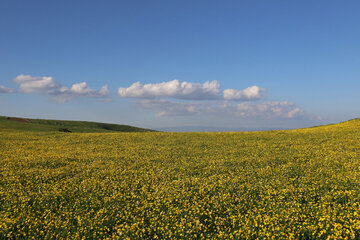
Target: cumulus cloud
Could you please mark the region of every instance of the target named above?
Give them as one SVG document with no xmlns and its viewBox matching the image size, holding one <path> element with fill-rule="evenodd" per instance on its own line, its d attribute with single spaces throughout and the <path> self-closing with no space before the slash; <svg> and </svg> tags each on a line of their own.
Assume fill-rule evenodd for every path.
<svg viewBox="0 0 360 240">
<path fill-rule="evenodd" d="M 118 93 L 121 97 L 136 98 L 164 98 L 187 99 L 196 99 L 201 100 L 218 99 L 220 90 L 220 84 L 215 80 L 211 82 L 206 82 L 203 84 L 187 82 L 181 82 L 178 80 L 172 80 L 172 81 L 153 84 L 147 84 L 143 85 L 139 82 L 134 83 L 130 87 L 126 88 L 119 88 Z"/>
<path fill-rule="evenodd" d="M 227 89 L 223 91 L 223 95 L 224 99 L 229 100 L 256 100 L 262 98 L 262 92 L 266 90 L 265 89 L 258 86 L 252 86 L 243 90 Z"/>
<path fill-rule="evenodd" d="M 44 76 L 40 77 L 33 77 L 29 75 L 25 75 L 21 74 L 12 80 L 19 85 L 19 89 L 23 92 L 28 93 L 35 93 L 52 96 L 53 99 L 58 102 L 65 102 L 75 97 L 106 97 L 109 93 L 107 85 L 105 85 L 98 91 L 93 90 L 88 86 L 86 82 L 82 82 L 73 84 L 70 88 L 63 86 L 57 82 L 51 77 Z"/>
<path fill-rule="evenodd" d="M 139 81 L 126 88 L 119 88 L 118 93 L 120 97 L 149 99 L 160 98 L 158 99 L 165 98 L 181 99 L 192 100 L 216 100 L 223 99 L 227 100 L 244 101 L 256 100 L 262 98 L 262 93 L 264 89 L 257 86 L 250 87 L 243 90 L 227 89 L 221 93 L 220 89 L 220 85 L 218 81 L 208 81 L 203 84 L 187 82 L 181 82 L 178 80 L 171 80 L 173 81 L 151 84 L 142 85 Z"/>
<path fill-rule="evenodd" d="M 5 93 L 12 93 L 13 91 L 13 89 L 5 87 L 6 86 L 0 86 L 0 94 Z"/>
<path fill-rule="evenodd" d="M 242 90 L 232 89 L 226 89 L 221 92 L 219 82 L 215 80 L 206 82 L 204 84 L 187 82 L 181 82 L 178 80 L 171 80 L 173 81 L 151 84 L 142 85 L 139 81 L 126 88 L 119 88 L 118 93 L 119 97 L 135 98 L 137 106 L 144 109 L 148 109 L 156 112 L 158 116 L 182 116 L 205 115 L 215 115 L 227 117 L 246 118 L 273 118 L 292 119 L 305 116 L 305 112 L 294 104 L 287 101 L 276 101 L 268 102 L 260 101 L 256 102 L 255 100 L 260 100 L 264 98 L 263 93 L 265 89 L 255 85 Z"/>
<path fill-rule="evenodd" d="M 203 115 L 217 115 L 227 117 L 238 117 L 249 118 L 253 117 L 268 118 L 276 118 L 291 119 L 304 116 L 304 111 L 297 107 L 292 103 L 286 101 L 278 102 L 263 102 L 261 103 L 245 102 L 239 104 L 235 104 L 226 101 L 220 102 L 173 102 L 160 99 L 143 99 L 136 102 L 139 107 L 155 111 L 157 112 L 157 116 L 180 116 Z"/>
<path fill-rule="evenodd" d="M 89 88 L 86 82 L 83 82 L 79 83 L 73 84 L 70 90 L 71 93 L 79 95 L 90 95 L 94 93 L 94 91 L 93 90 Z"/>
<path fill-rule="evenodd" d="M 19 89 L 24 92 L 29 93 L 42 93 L 46 92 L 46 93 L 56 89 L 60 87 L 60 83 L 59 85 L 52 77 L 33 77 L 29 75 L 24 75 L 22 74 L 17 76 L 17 77 L 13 79 L 13 82 L 19 84 Z"/>
</svg>

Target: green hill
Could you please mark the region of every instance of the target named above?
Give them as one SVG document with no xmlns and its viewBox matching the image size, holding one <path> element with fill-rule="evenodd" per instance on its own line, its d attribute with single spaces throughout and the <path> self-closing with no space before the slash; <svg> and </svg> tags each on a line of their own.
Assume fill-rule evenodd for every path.
<svg viewBox="0 0 360 240">
<path fill-rule="evenodd" d="M 154 130 L 135 127 L 127 125 L 112 124 L 104 123 L 81 121 L 75 121 L 55 120 L 35 119 L 21 118 L 0 116 L 0 131 L 32 131 L 51 132 L 55 131 L 66 132 L 81 132 L 85 133 L 96 132 L 149 132 Z"/>
</svg>

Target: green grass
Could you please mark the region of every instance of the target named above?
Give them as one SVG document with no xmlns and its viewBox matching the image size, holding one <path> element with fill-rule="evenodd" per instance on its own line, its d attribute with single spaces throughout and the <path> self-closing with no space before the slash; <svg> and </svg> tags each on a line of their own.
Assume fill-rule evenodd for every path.
<svg viewBox="0 0 360 240">
<path fill-rule="evenodd" d="M 23 119 L 28 122 L 22 122 L 10 120 L 4 116 L 0 116 L 0 131 L 29 131 L 52 132 L 57 132 L 62 131 L 66 129 L 72 132 L 78 133 L 115 132 L 148 132 L 153 130 L 135 127 L 127 125 L 112 124 L 104 123 L 81 121 L 74 121 L 56 120 L 34 119 Z"/>
</svg>

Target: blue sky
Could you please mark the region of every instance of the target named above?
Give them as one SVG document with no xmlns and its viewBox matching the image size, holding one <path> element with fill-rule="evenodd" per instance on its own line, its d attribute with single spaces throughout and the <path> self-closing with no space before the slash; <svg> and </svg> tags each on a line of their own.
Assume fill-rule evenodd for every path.
<svg viewBox="0 0 360 240">
<path fill-rule="evenodd" d="M 190 126 L 240 128 L 296 128 L 346 120 L 359 117 L 360 91 L 360 1 L 150 1 L 29 1 L 3 0 L 0 5 L 0 115 L 39 118 L 83 120 L 128 124 L 152 128 Z"/>
</svg>

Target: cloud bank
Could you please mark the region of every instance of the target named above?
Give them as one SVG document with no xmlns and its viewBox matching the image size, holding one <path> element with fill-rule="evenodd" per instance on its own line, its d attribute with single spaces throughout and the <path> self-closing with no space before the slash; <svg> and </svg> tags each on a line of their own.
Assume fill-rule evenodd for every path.
<svg viewBox="0 0 360 240">
<path fill-rule="evenodd" d="M 305 115 L 304 111 L 297 107 L 292 103 L 285 101 L 277 102 L 279 101 L 256 103 L 250 102 L 246 102 L 235 104 L 228 102 L 173 102 L 165 100 L 143 99 L 136 102 L 137 106 L 141 108 L 152 110 L 157 112 L 157 116 L 184 116 L 207 115 L 217 115 L 227 117 L 232 117 L 253 118 L 251 117 L 270 119 L 274 118 L 289 119 L 304 117 Z"/>
<path fill-rule="evenodd" d="M 5 87 L 6 86 L 0 86 L 0 94 L 12 93 L 13 91 L 13 89 Z"/>
<path fill-rule="evenodd" d="M 139 81 L 126 88 L 119 88 L 118 93 L 119 97 L 134 98 L 153 99 L 158 98 L 168 98 L 188 100 L 218 100 L 225 99 L 223 100 L 246 101 L 255 100 L 263 98 L 262 93 L 265 89 L 255 86 L 250 87 L 243 90 L 227 89 L 222 92 L 220 90 L 220 85 L 218 81 L 208 81 L 203 84 L 187 82 L 181 82 L 178 80 L 171 80 L 173 81 L 151 84 L 142 85 Z"/>
<path fill-rule="evenodd" d="M 144 84 L 137 82 L 126 88 L 118 88 L 118 94 L 120 97 L 137 99 L 135 104 L 140 108 L 155 111 L 159 117 L 164 116 L 183 116 L 206 115 L 217 115 L 226 117 L 249 118 L 263 118 L 268 119 L 272 118 L 291 119 L 305 116 L 304 111 L 288 101 L 256 102 L 258 100 L 262 100 L 264 97 L 263 93 L 265 89 L 255 85 L 242 90 L 232 89 L 226 89 L 221 91 L 219 82 L 215 80 L 202 83 L 181 82 L 178 80 L 173 80 L 168 82 Z"/>
<path fill-rule="evenodd" d="M 120 97 L 125 98 L 131 98 L 135 99 L 135 105 L 142 109 L 147 109 L 156 112 L 157 116 L 195 116 L 199 115 L 203 116 L 214 115 L 237 118 L 289 119 L 302 118 L 307 116 L 302 109 L 298 107 L 293 103 L 286 101 L 264 101 L 265 96 L 263 94 L 265 89 L 255 85 L 241 90 L 235 89 L 229 89 L 221 90 L 220 83 L 216 80 L 203 83 L 186 82 L 182 82 L 178 80 L 174 80 L 166 82 L 143 84 L 137 82 L 126 88 L 119 88 L 117 92 Z M 27 93 L 35 93 L 49 96 L 57 102 L 62 103 L 76 97 L 97 98 L 102 98 L 108 101 L 109 90 L 107 85 L 102 86 L 99 90 L 94 90 L 90 88 L 86 82 L 75 83 L 70 87 L 64 86 L 56 81 L 50 76 L 40 76 L 36 77 L 21 74 L 14 78 L 13 82 L 18 84 L 20 92 Z M 0 93 L 10 93 L 14 90 L 0 85 Z"/>
<path fill-rule="evenodd" d="M 53 99 L 58 102 L 65 102 L 75 97 L 106 97 L 109 93 L 107 85 L 102 86 L 100 90 L 96 91 L 91 89 L 86 82 L 82 82 L 73 84 L 70 88 L 63 86 L 54 80 L 51 76 L 33 77 L 29 75 L 25 75 L 21 74 L 14 78 L 13 82 L 17 83 L 21 92 L 28 93 L 35 93 L 39 94 L 52 96 L 52 100 Z"/>
<path fill-rule="evenodd" d="M 287 101 L 283 101 L 279 102 L 275 101 L 273 102 L 265 102 L 257 104 L 252 104 L 248 102 L 237 104 L 235 114 L 239 116 L 252 117 L 258 117 L 273 118 L 277 117 L 282 118 L 293 118 L 305 115 L 304 114 L 304 111 L 299 108 L 295 106 L 295 104 Z"/>
</svg>

